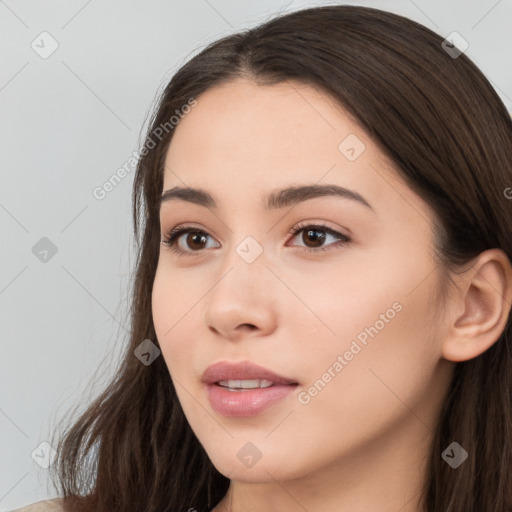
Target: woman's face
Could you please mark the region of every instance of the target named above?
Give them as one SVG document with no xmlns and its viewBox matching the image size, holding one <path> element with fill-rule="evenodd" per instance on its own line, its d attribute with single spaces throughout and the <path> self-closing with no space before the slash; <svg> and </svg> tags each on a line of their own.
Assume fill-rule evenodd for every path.
<svg viewBox="0 0 512 512">
<path fill-rule="evenodd" d="M 173 249 L 161 244 L 152 298 L 153 317 L 159 344 L 187 420 L 218 470 L 233 480 L 257 482 L 302 478 L 334 467 L 353 476 L 370 461 L 389 466 L 389 455 L 402 463 L 425 450 L 451 370 L 441 358 L 441 347 L 432 322 L 437 285 L 432 249 L 432 213 L 429 207 L 398 178 L 389 162 L 365 132 L 327 96 L 310 87 L 291 82 L 264 87 L 241 79 L 207 90 L 177 126 L 166 158 L 163 191 L 176 187 L 198 189 L 212 197 L 214 202 L 200 205 L 196 195 L 173 197 L 162 202 L 160 216 L 162 239 L 174 228 L 186 225 L 192 230 L 175 238 Z M 218 362 L 253 363 L 293 382 L 249 391 L 231 390 L 202 381 L 203 371 Z M 210 378 L 236 381 L 246 375 L 251 382 L 230 384 L 235 387 L 261 385 L 265 374 L 245 373 L 231 379 L 216 373 Z M 349 189 L 352 195 L 325 194 L 315 188 L 328 186 Z M 315 187 L 294 193 L 292 188 Z"/>
</svg>

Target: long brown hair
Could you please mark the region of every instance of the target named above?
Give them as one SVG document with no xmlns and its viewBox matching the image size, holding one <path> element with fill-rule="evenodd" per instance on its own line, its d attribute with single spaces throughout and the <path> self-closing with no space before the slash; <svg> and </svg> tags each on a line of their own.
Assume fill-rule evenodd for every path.
<svg viewBox="0 0 512 512">
<path fill-rule="evenodd" d="M 176 126 L 169 125 L 170 118 L 210 88 L 242 76 L 266 85 L 289 80 L 309 84 L 327 93 L 350 113 L 395 165 L 409 186 L 430 205 L 436 214 L 436 261 L 444 277 L 486 249 L 501 248 L 512 261 L 512 210 L 504 192 L 512 183 L 512 121 L 503 103 L 484 75 L 464 53 L 455 58 L 443 44 L 443 37 L 405 17 L 371 8 L 341 5 L 309 8 L 276 17 L 257 27 L 215 41 L 181 67 L 168 83 L 150 120 L 144 151 L 138 163 L 133 190 L 133 223 L 138 250 L 131 300 L 131 336 L 118 372 L 103 393 L 79 416 L 60 441 L 52 475 L 63 497 L 66 510 L 109 512 L 166 512 L 211 510 L 226 493 L 230 481 L 216 470 L 184 416 L 163 357 L 146 366 L 133 353 L 146 338 L 158 345 L 152 320 L 151 295 L 160 247 L 159 202 L 162 191 L 165 155 Z M 511 317 L 499 340 L 479 357 L 457 364 L 433 439 L 427 475 L 421 497 L 424 512 L 503 512 L 512 508 L 512 376 Z M 455 440 L 469 452 L 469 458 L 455 470 L 441 458 L 442 451 Z"/>
</svg>

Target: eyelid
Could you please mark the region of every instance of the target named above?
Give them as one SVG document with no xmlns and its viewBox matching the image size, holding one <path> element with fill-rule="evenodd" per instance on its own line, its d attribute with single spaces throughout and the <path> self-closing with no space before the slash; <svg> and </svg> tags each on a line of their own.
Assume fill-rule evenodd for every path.
<svg viewBox="0 0 512 512">
<path fill-rule="evenodd" d="M 302 221 L 295 224 L 289 231 L 290 234 L 295 234 L 300 231 L 308 227 L 321 228 L 326 231 L 334 235 L 339 235 L 348 239 L 352 236 L 346 233 L 345 233 L 339 228 L 334 228 L 327 224 L 323 221 L 317 220 L 318 221 L 312 220 L 314 221 Z"/>
</svg>

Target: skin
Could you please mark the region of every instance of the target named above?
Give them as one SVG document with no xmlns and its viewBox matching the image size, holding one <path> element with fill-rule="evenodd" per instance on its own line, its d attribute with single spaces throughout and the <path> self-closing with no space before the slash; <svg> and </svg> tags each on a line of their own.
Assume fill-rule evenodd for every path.
<svg viewBox="0 0 512 512">
<path fill-rule="evenodd" d="M 202 247 L 182 234 L 179 247 L 194 254 L 179 256 L 162 244 L 152 294 L 153 319 L 161 349 L 186 417 L 216 468 L 231 480 L 229 491 L 214 512 L 236 511 L 419 512 L 418 493 L 422 485 L 431 436 L 456 363 L 479 356 L 497 340 L 504 329 L 511 301 L 512 270 L 505 254 L 495 248 L 479 255 L 456 280 L 457 287 L 450 290 L 442 316 L 435 316 L 433 299 L 439 288 L 439 279 L 432 253 L 433 212 L 424 201 L 407 187 L 385 156 L 360 126 L 326 95 L 309 86 L 289 82 L 262 87 L 247 79 L 238 79 L 200 94 L 197 106 L 179 122 L 166 157 L 163 191 L 177 186 L 202 188 L 214 195 L 219 210 L 179 200 L 161 204 L 160 219 L 162 238 L 174 227 L 186 223 L 208 234 Z M 250 418 L 228 418 L 216 413 L 209 403 L 200 375 L 209 365 L 222 360 L 254 362 L 300 383 L 291 397 Z M 264 210 L 261 199 L 268 193 L 291 185 L 336 184 L 358 192 L 373 206 L 373 211 L 358 202 L 336 197 L 317 197 L 280 210 Z M 306 404 L 299 403 L 298 394 L 307 391 L 351 346 L 352 341 L 389 311 L 395 302 L 402 306 L 349 362 Z M 288 231 L 299 222 L 325 225 L 351 238 L 349 245 L 337 245 L 338 238 L 326 235 L 323 252 L 305 253 L 304 248 L 317 246 L 304 230 L 293 235 Z M 254 238 L 264 251 L 249 264 L 235 250 L 248 235 Z M 351 133 L 363 142 L 366 148 L 353 162 L 337 147 Z M 236 453 L 250 441 L 263 455 L 251 468 L 241 463 Z"/>
</svg>

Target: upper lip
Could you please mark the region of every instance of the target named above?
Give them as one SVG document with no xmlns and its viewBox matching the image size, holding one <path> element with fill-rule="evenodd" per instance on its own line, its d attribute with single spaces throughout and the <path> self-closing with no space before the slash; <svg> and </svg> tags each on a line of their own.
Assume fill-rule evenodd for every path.
<svg viewBox="0 0 512 512">
<path fill-rule="evenodd" d="M 222 361 L 211 365 L 204 372 L 202 376 L 202 381 L 208 384 L 212 384 L 224 380 L 269 380 L 276 384 L 298 384 L 293 380 L 277 374 L 268 369 L 248 361 L 236 362 Z"/>
</svg>

